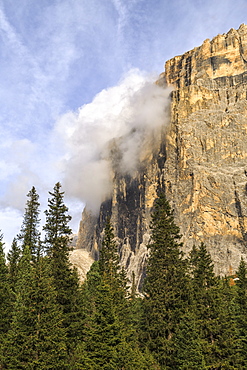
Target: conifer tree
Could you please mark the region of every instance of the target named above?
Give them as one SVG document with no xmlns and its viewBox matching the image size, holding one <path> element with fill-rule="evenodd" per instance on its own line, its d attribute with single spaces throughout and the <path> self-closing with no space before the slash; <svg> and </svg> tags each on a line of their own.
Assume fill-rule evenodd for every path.
<svg viewBox="0 0 247 370">
<path fill-rule="evenodd" d="M 66 345 L 65 344 L 65 330 L 62 324 L 62 313 L 56 301 L 56 293 L 50 271 L 49 261 L 45 258 L 40 259 L 35 265 L 31 261 L 31 255 L 28 245 L 24 249 L 22 258 L 21 258 L 16 287 L 16 300 L 13 312 L 13 318 L 10 329 L 7 336 L 5 351 L 5 365 L 7 369 L 53 369 L 62 370 L 68 368 Z"/>
<path fill-rule="evenodd" d="M 21 250 L 17 243 L 17 239 L 15 238 L 14 238 L 10 249 L 7 255 L 8 264 L 9 276 L 10 284 L 12 289 L 15 290 L 15 285 L 17 280 L 18 270 L 18 266 L 21 256 Z"/>
<path fill-rule="evenodd" d="M 2 240 L 4 236 L 0 235 L 0 369 L 3 362 L 3 348 L 7 332 L 9 331 L 12 313 L 13 297 L 10 286 L 9 281 L 8 269 L 6 265 L 5 256 L 3 248 L 4 244 Z"/>
<path fill-rule="evenodd" d="M 247 269 L 246 262 L 241 257 L 241 259 L 237 273 L 236 288 L 236 321 L 238 333 L 239 341 L 239 356 L 241 365 L 243 369 L 247 367 Z"/>
<path fill-rule="evenodd" d="M 197 320 L 197 326 L 200 330 L 200 335 L 203 351 L 204 359 L 207 367 L 215 369 L 222 368 L 229 369 L 234 369 L 237 364 L 237 345 L 236 328 L 233 319 L 233 314 L 231 310 L 231 296 L 228 292 L 229 286 L 225 281 L 215 277 L 213 270 L 214 268 L 211 257 L 203 243 L 199 248 L 194 247 L 191 253 L 192 275 L 192 287 L 195 313 Z"/>
<path fill-rule="evenodd" d="M 23 218 L 23 222 L 21 228 L 18 238 L 21 244 L 21 247 L 29 246 L 33 262 L 35 260 L 40 243 L 40 233 L 38 229 L 40 221 L 39 216 L 40 211 L 39 210 L 40 203 L 39 202 L 39 196 L 36 191 L 34 185 L 27 195 L 28 199 L 27 198 L 26 206 Z"/>
<path fill-rule="evenodd" d="M 45 369 L 49 368 L 54 369 L 67 369 L 69 360 L 67 353 L 67 342 L 66 331 L 63 324 L 64 319 L 62 310 L 61 309 L 57 302 L 57 294 L 53 278 L 51 272 L 50 260 L 46 257 L 40 257 L 36 267 L 35 265 L 34 288 L 33 300 L 36 302 L 35 309 L 36 307 L 36 340 L 35 347 L 36 351 L 35 366 L 39 369 Z"/>
<path fill-rule="evenodd" d="M 193 278 L 193 288 L 201 290 L 201 288 L 208 288 L 216 285 L 217 281 L 214 272 L 214 266 L 210 255 L 207 250 L 205 245 L 202 242 L 199 248 L 197 248 L 194 245 L 190 254 L 190 263 L 192 268 Z"/>
<path fill-rule="evenodd" d="M 9 323 L 10 323 L 11 303 L 11 296 L 12 296 L 10 288 L 9 281 L 8 269 L 6 264 L 4 251 L 3 248 L 4 243 L 2 241 L 3 236 L 1 234 L 0 237 L 0 336 L 8 331 Z"/>
<path fill-rule="evenodd" d="M 126 274 L 123 268 L 121 269 L 120 265 L 119 256 L 115 239 L 114 233 L 109 218 L 106 223 L 102 245 L 100 252 L 99 264 L 99 268 L 101 276 L 103 281 L 107 283 L 111 289 L 111 291 L 114 295 L 114 300 L 118 303 L 126 303 L 125 299 L 127 295 L 127 281 Z"/>
<path fill-rule="evenodd" d="M 186 271 L 186 265 L 183 259 L 180 249 L 182 245 L 180 242 L 179 228 L 175 225 L 173 213 L 165 196 L 161 191 L 155 203 L 152 216 L 151 229 L 152 233 L 149 248 L 150 254 L 147 265 L 147 275 L 144 284 L 143 317 L 143 332 L 142 341 L 147 344 L 149 349 L 158 361 L 162 369 L 175 369 L 175 344 L 174 346 L 175 335 L 179 323 L 187 305 L 188 297 L 188 293 Z"/>
<path fill-rule="evenodd" d="M 76 269 L 73 268 L 69 260 L 69 253 L 71 249 L 69 242 L 72 231 L 69 225 L 71 217 L 68 213 L 68 209 L 64 202 L 64 192 L 61 191 L 61 183 L 56 183 L 54 187 L 53 192 L 49 192 L 51 197 L 48 200 L 48 208 L 45 212 L 46 218 L 46 222 L 43 228 L 45 232 L 45 238 L 44 242 L 46 251 L 50 259 L 52 273 L 54 280 L 57 293 L 57 302 L 61 305 L 64 315 L 64 324 L 67 329 L 68 343 L 70 348 L 74 347 L 78 339 L 81 313 L 79 281 Z"/>
<path fill-rule="evenodd" d="M 118 309 L 125 307 L 125 298 L 126 292 L 122 285 L 119 272 L 120 270 L 119 259 L 114 238 L 113 230 L 108 220 L 105 229 L 104 237 L 100 254 L 99 262 L 94 265 L 94 274 L 90 273 L 89 277 L 93 278 L 93 281 L 88 280 L 89 289 L 93 289 L 94 298 L 91 295 L 91 302 L 93 310 L 89 329 L 86 335 L 86 345 L 85 349 L 88 356 L 87 362 L 91 361 L 94 369 L 114 369 L 118 368 L 118 352 L 121 340 L 122 329 Z M 96 280 L 94 278 L 98 276 Z M 95 288 L 95 283 L 97 284 Z"/>
<path fill-rule="evenodd" d="M 125 275 L 120 267 L 118 254 L 112 226 L 111 226 L 109 219 L 106 224 L 103 242 L 100 254 L 99 262 L 94 263 L 88 275 L 86 293 L 88 298 L 87 301 L 90 305 L 90 309 L 91 313 L 86 322 L 85 342 L 79 346 L 78 351 L 81 357 L 77 359 L 77 363 L 89 369 L 133 369 L 140 370 L 153 368 L 153 358 L 141 353 L 136 340 L 136 336 L 133 335 L 133 329 L 131 325 L 129 306 L 129 301 L 126 299 L 128 295 L 126 285 L 126 279 Z"/>
<path fill-rule="evenodd" d="M 77 369 L 83 369 L 94 370 L 94 361 L 91 359 L 86 350 L 89 345 L 85 343 L 91 338 L 91 329 L 93 321 L 94 315 L 96 309 L 95 304 L 98 287 L 100 283 L 99 263 L 96 260 L 91 266 L 90 270 L 87 274 L 87 278 L 84 282 L 81 289 L 82 291 L 82 304 L 84 315 L 80 329 L 81 335 L 81 340 L 77 342 L 76 348 L 74 352 L 74 356 L 72 356 L 71 363 L 72 368 Z"/>
<path fill-rule="evenodd" d="M 194 306 L 190 305 L 182 317 L 177 330 L 176 335 L 175 341 L 176 351 L 176 368 L 179 370 L 205 370 L 207 369 L 204 357 L 203 348 L 203 343 L 200 337 L 200 329 L 197 324 L 197 320 L 194 313 L 193 307 Z"/>
<path fill-rule="evenodd" d="M 71 217 L 68 213 L 68 207 L 64 203 L 64 192 L 61 191 L 61 185 L 58 181 L 54 187 L 53 192 L 49 192 L 50 196 L 51 196 L 48 200 L 48 208 L 45 212 L 46 218 L 46 222 L 43 228 L 46 233 L 45 236 L 45 245 L 47 253 L 53 257 L 57 258 L 61 256 L 60 251 L 63 251 L 63 255 L 68 256 L 69 250 L 69 238 L 72 233 L 69 223 L 71 221 Z"/>
</svg>

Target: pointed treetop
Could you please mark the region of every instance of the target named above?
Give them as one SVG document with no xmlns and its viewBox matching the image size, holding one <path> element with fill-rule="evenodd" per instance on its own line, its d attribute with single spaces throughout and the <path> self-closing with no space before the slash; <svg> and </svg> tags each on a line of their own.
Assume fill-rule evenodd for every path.
<svg viewBox="0 0 247 370">
<path fill-rule="evenodd" d="M 46 233 L 45 237 L 45 241 L 46 247 L 48 251 L 52 249 L 55 245 L 66 248 L 69 242 L 69 237 L 72 233 L 72 231 L 68 224 L 70 223 L 71 217 L 68 213 L 68 207 L 64 203 L 64 192 L 61 191 L 61 185 L 59 182 L 54 185 L 53 192 L 48 192 L 51 196 L 48 200 L 48 208 L 45 212 L 46 218 L 46 223 L 43 229 Z"/>
<path fill-rule="evenodd" d="M 25 246 L 29 246 L 31 251 L 32 259 L 35 260 L 36 256 L 36 252 L 38 248 L 40 241 L 40 236 L 39 225 L 40 221 L 39 216 L 40 211 L 39 210 L 40 203 L 39 202 L 39 196 L 36 191 L 34 185 L 27 195 L 27 199 L 26 206 L 23 218 L 23 221 L 20 232 L 17 237 L 21 244 L 23 250 Z"/>
<path fill-rule="evenodd" d="M 117 249 L 117 246 L 114 235 L 113 228 L 110 222 L 110 219 L 108 218 L 105 226 L 102 247 L 100 251 L 99 264 L 101 272 L 111 273 L 110 272 L 110 271 L 116 273 L 118 272 L 120 268 L 119 261 L 119 257 Z"/>
</svg>

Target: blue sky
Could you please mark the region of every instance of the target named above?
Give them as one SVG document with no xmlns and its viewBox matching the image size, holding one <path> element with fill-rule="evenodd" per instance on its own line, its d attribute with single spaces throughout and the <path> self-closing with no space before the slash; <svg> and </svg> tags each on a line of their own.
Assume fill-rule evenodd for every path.
<svg viewBox="0 0 247 370">
<path fill-rule="evenodd" d="M 109 120 L 108 113 L 111 109 L 117 112 L 122 100 L 121 96 L 144 86 L 147 80 L 152 81 L 163 71 L 165 61 L 188 50 L 200 45 L 204 39 L 213 37 L 220 33 L 226 33 L 231 28 L 238 28 L 241 23 L 247 23 L 247 0 L 241 0 L 53 0 L 0 0 L 0 122 L 1 130 L 0 153 L 0 226 L 8 245 L 19 230 L 28 191 L 34 185 L 40 195 L 41 209 L 46 208 L 48 193 L 57 181 L 64 181 L 68 202 L 73 219 L 73 230 L 77 231 L 83 205 L 86 199 L 77 191 L 70 191 L 69 178 L 72 184 L 83 182 L 83 178 L 79 176 L 80 160 L 85 164 L 88 153 L 94 145 L 93 130 L 112 131 L 106 124 Z M 78 126 L 82 129 L 79 135 L 87 136 L 90 128 L 90 138 L 85 145 L 78 144 L 78 140 L 67 140 L 73 130 L 78 130 Z M 68 164 L 68 159 L 77 156 L 77 166 Z M 75 155 L 75 147 L 83 146 Z M 96 119 L 92 112 L 98 112 Z M 112 121 L 118 119 L 116 113 Z"/>
</svg>

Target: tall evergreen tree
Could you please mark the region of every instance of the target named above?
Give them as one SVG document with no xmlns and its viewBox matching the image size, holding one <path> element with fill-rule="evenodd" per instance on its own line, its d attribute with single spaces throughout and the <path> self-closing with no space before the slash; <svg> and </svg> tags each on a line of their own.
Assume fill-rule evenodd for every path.
<svg viewBox="0 0 247 370">
<path fill-rule="evenodd" d="M 48 192 L 51 196 L 48 200 L 48 208 L 45 212 L 46 218 L 46 222 L 43 228 L 45 232 L 45 239 L 44 243 L 47 254 L 50 258 L 52 273 L 54 280 L 57 293 L 57 301 L 62 307 L 64 315 L 64 324 L 67 329 L 68 344 L 71 348 L 74 347 L 78 339 L 79 333 L 77 329 L 80 324 L 81 311 L 79 281 L 76 268 L 73 268 L 69 260 L 69 253 L 71 249 L 69 242 L 69 238 L 72 233 L 69 223 L 71 217 L 68 213 L 68 209 L 64 202 L 64 192 L 61 191 L 61 183 L 56 183 L 52 192 Z"/>
<path fill-rule="evenodd" d="M 236 321 L 238 333 L 239 341 L 239 356 L 241 365 L 243 369 L 247 367 L 247 269 L 246 262 L 241 257 L 241 259 L 237 273 L 236 288 Z"/>
<path fill-rule="evenodd" d="M 11 287 L 14 291 L 15 290 L 15 286 L 17 279 L 18 271 L 18 267 L 21 256 L 21 250 L 17 243 L 17 239 L 15 238 L 14 238 L 10 249 L 7 255 L 8 265 L 9 272 L 9 276 Z"/>
<path fill-rule="evenodd" d="M 81 356 L 78 358 L 77 363 L 89 369 L 130 369 L 128 370 L 153 368 L 154 362 L 152 358 L 141 353 L 136 340 L 136 336 L 133 335 L 133 329 L 130 318 L 129 303 L 127 299 L 126 277 L 120 267 L 118 254 L 112 226 L 108 219 L 105 229 L 104 237 L 100 254 L 99 262 L 94 263 L 88 275 L 87 283 L 87 296 L 90 307 L 91 315 L 87 318 L 86 323 L 85 340 L 83 344 L 79 346 Z"/>
<path fill-rule="evenodd" d="M 126 290 L 124 289 L 120 280 L 120 269 L 119 260 L 116 243 L 114 239 L 113 230 L 108 220 L 105 229 L 104 237 L 100 254 L 99 262 L 93 266 L 93 272 L 89 274 L 88 288 L 92 291 L 91 300 L 92 315 L 89 319 L 90 327 L 86 333 L 85 350 L 87 357 L 82 360 L 90 363 L 93 369 L 114 369 L 118 368 L 118 351 L 120 348 L 122 329 L 118 309 L 123 308 L 125 301 Z"/>
<path fill-rule="evenodd" d="M 13 298 L 10 286 L 9 281 L 8 269 L 6 264 L 4 252 L 3 247 L 4 244 L 2 240 L 4 236 L 0 235 L 0 368 L 2 368 L 1 365 L 3 362 L 3 352 L 4 352 L 3 348 L 7 333 L 10 327 L 12 312 Z"/>
<path fill-rule="evenodd" d="M 56 301 L 56 293 L 50 271 L 50 266 L 49 261 L 45 258 L 40 259 L 35 265 L 31 261 L 31 254 L 28 246 L 24 248 L 23 255 L 21 259 L 16 288 L 16 301 L 13 312 L 13 318 L 10 329 L 7 336 L 5 351 L 5 365 L 7 369 L 53 369 L 62 370 L 68 368 L 66 345 L 65 344 L 65 330 L 62 324 L 62 313 Z"/>
<path fill-rule="evenodd" d="M 36 191 L 34 185 L 27 195 L 28 199 L 27 200 L 26 206 L 23 218 L 23 222 L 21 228 L 18 238 L 21 244 L 21 247 L 29 246 L 33 261 L 35 261 L 36 257 L 40 244 L 40 233 L 38 229 L 40 221 L 39 216 L 40 211 L 39 210 L 40 203 L 39 202 L 39 196 Z"/>
<path fill-rule="evenodd" d="M 102 278 L 110 286 L 111 290 L 115 295 L 115 299 L 125 303 L 125 300 L 122 298 L 125 298 L 127 294 L 127 280 L 126 275 L 124 269 L 121 269 L 120 264 L 119 256 L 115 239 L 114 233 L 109 218 L 106 223 L 102 245 L 100 252 L 99 263 L 99 267 Z"/>
<path fill-rule="evenodd" d="M 193 288 L 196 289 L 201 290 L 201 288 L 209 288 L 217 284 L 217 280 L 214 273 L 214 266 L 210 255 L 205 246 L 202 242 L 199 248 L 197 248 L 194 245 L 190 254 L 190 264 L 192 269 L 193 279 Z"/>
<path fill-rule="evenodd" d="M 165 196 L 161 191 L 155 203 L 152 216 L 151 229 L 152 233 L 151 240 L 149 247 L 150 254 L 147 265 L 147 274 L 144 285 L 143 315 L 143 342 L 147 343 L 148 347 L 160 364 L 162 369 L 173 369 L 176 367 L 175 362 L 175 344 L 174 346 L 175 335 L 179 323 L 187 305 L 188 293 L 186 271 L 186 264 L 182 257 L 180 249 L 182 245 L 180 242 L 179 228 L 175 225 L 173 213 Z"/>
<path fill-rule="evenodd" d="M 197 324 L 197 320 L 192 305 L 190 305 L 182 317 L 177 330 L 176 335 L 175 341 L 176 351 L 176 369 L 181 370 L 205 370 L 207 369 L 204 357 L 203 348 L 203 343 L 200 336 L 200 329 Z"/>
<path fill-rule="evenodd" d="M 232 306 L 231 302 L 232 298 L 229 292 L 230 287 L 228 283 L 215 277 L 213 270 L 214 268 L 211 257 L 203 243 L 199 248 L 194 247 L 191 253 L 192 275 L 192 288 L 193 294 L 195 315 L 197 319 L 197 326 L 200 330 L 200 337 L 202 345 L 204 358 L 207 367 L 214 369 L 234 369 L 238 366 L 237 355 L 237 345 L 236 328 L 233 319 Z"/>
<path fill-rule="evenodd" d="M 64 203 L 64 192 L 61 191 L 61 185 L 58 181 L 54 187 L 53 192 L 49 192 L 50 196 L 51 196 L 48 200 L 48 208 L 45 212 L 46 218 L 46 222 L 43 228 L 45 232 L 45 244 L 46 250 L 48 254 L 55 258 L 59 258 L 57 255 L 61 256 L 61 251 L 63 251 L 63 255 L 68 256 L 69 250 L 69 238 L 73 232 L 69 226 L 69 222 L 71 221 L 71 217 L 68 213 L 68 207 Z"/>
</svg>

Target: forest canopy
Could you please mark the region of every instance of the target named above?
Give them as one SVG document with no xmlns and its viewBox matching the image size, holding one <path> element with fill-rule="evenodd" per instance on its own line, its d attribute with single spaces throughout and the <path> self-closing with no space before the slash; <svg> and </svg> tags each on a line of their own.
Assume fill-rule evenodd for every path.
<svg viewBox="0 0 247 370">
<path fill-rule="evenodd" d="M 64 193 L 61 188 L 61 184 L 57 183 L 49 194 L 48 206 L 45 212 L 46 220 L 43 226 L 44 238 L 40 236 L 40 200 L 34 186 L 27 195 L 27 201 L 20 232 L 15 236 L 6 260 L 2 235 L 0 239 L 0 369 L 39 369 L 132 370 L 153 369 L 168 370 L 247 369 L 247 265 L 242 259 L 235 275 L 230 277 L 216 277 L 211 257 L 205 245 L 194 246 L 188 256 L 183 255 L 181 237 L 169 204 L 161 191 L 154 205 L 150 227 L 149 257 L 146 264 L 146 277 L 141 292 L 136 291 L 135 275 L 132 282 L 127 280 L 125 268 L 120 264 L 118 246 L 110 218 L 106 222 L 98 260 L 93 263 L 85 281 L 80 285 L 76 269 L 71 264 L 69 259 L 71 230 L 69 224 L 71 218 L 64 202 Z"/>
</svg>

